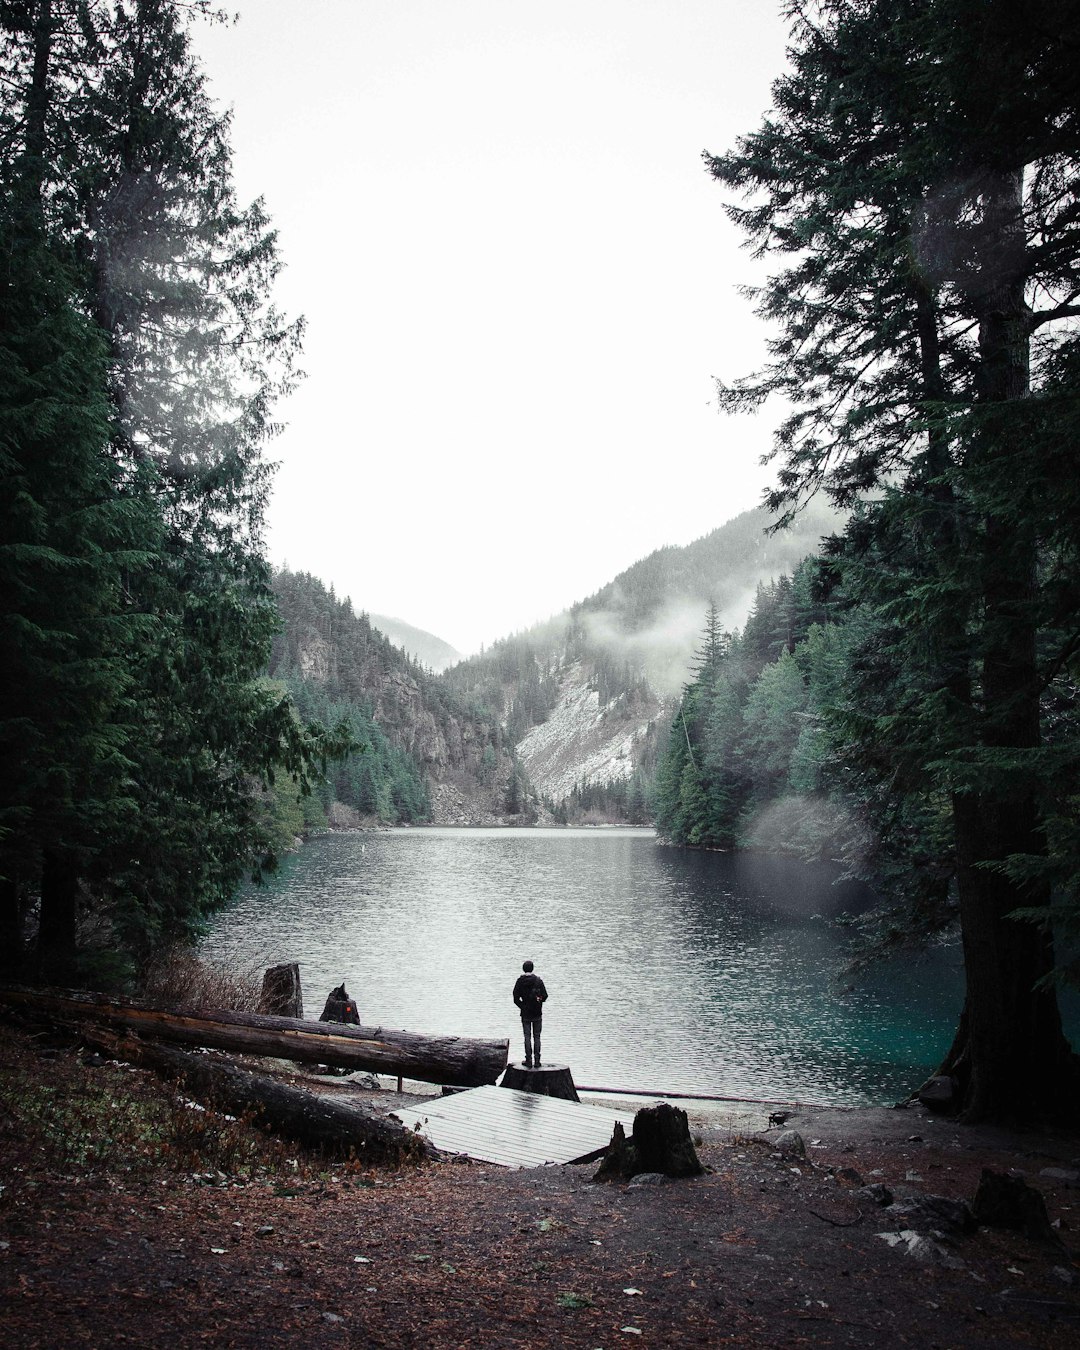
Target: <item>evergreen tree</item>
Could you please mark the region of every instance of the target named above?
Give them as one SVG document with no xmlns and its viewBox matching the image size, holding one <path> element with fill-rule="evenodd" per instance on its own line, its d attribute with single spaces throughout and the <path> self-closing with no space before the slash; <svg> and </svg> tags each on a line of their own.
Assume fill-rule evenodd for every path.
<svg viewBox="0 0 1080 1350">
<path fill-rule="evenodd" d="M 246 871 L 273 860 L 261 799 L 279 767 L 305 787 L 328 743 L 318 729 L 301 727 L 286 699 L 260 679 L 276 619 L 259 542 L 268 475 L 260 460 L 273 398 L 287 389 L 299 331 L 279 322 L 266 297 L 277 265 L 274 240 L 260 209 L 238 211 L 231 185 L 226 123 L 211 109 L 183 27 L 189 10 L 165 0 L 91 4 L 30 0 L 0 9 L 6 39 L 0 102 L 0 169 L 6 190 L 0 220 L 5 249 L 3 472 L 10 491 L 0 547 L 13 601 L 4 628 L 15 655 L 6 670 L 35 680 L 36 707 L 26 688 L 8 698 L 2 714 L 8 748 L 27 774 L 4 807 L 0 851 L 5 925 L 17 945 L 28 912 L 38 906 L 38 953 L 50 976 L 71 971 L 80 906 L 93 908 L 129 951 L 196 928 L 203 913 L 226 898 Z"/>
<path fill-rule="evenodd" d="M 1076 80 L 1067 55 L 1079 35 L 1075 9 L 1050 3 L 1034 26 L 1007 0 L 846 1 L 796 9 L 792 73 L 774 87 L 778 112 L 731 154 L 708 161 L 718 180 L 762 194 L 754 205 L 733 211 L 759 251 L 793 258 L 760 292 L 761 311 L 778 324 L 772 360 L 759 377 L 723 391 L 727 406 L 744 406 L 783 392 L 796 407 L 776 439 L 783 462 L 772 504 L 784 511 L 822 484 L 840 506 L 878 490 L 833 550 L 850 595 L 879 609 L 883 622 L 873 643 L 903 696 L 899 708 L 867 719 L 863 741 L 878 744 L 922 799 L 947 796 L 954 837 L 968 995 L 957 1038 L 944 1067 L 958 1079 L 968 1118 L 1077 1110 L 1077 1075 L 1046 978 L 1054 968 L 1050 934 L 1013 916 L 1020 906 L 1045 910 L 1048 895 L 1032 861 L 1045 856 L 1040 703 L 1049 669 L 1037 656 L 1047 610 L 1038 575 L 1054 524 L 1022 473 L 1040 451 L 1029 435 L 1043 363 L 1067 343 L 1078 276 Z M 1035 335 L 1036 385 L 1030 377 Z"/>
</svg>

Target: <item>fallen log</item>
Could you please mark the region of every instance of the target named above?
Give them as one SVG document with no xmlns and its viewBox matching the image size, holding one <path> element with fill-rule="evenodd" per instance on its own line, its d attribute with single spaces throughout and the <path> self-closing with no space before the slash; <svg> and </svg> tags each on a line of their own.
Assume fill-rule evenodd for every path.
<svg viewBox="0 0 1080 1350">
<path fill-rule="evenodd" d="M 325 1097 L 203 1054 L 195 1054 L 132 1036 L 108 1036 L 108 1052 L 126 1061 L 150 1069 L 165 1078 L 182 1084 L 184 1089 L 207 1104 L 250 1121 L 253 1125 L 331 1156 L 364 1159 L 380 1163 L 417 1162 L 436 1153 L 428 1141 L 397 1121 L 356 1103 Z"/>
<path fill-rule="evenodd" d="M 0 1002 L 37 1009 L 56 1016 L 88 1018 L 156 1039 L 240 1053 L 318 1063 L 451 1086 L 470 1087 L 495 1083 L 507 1064 L 509 1040 L 489 1040 L 315 1021 L 233 1011 L 153 1007 L 136 1001 L 109 999 L 94 994 L 68 990 L 38 990 L 12 985 L 0 985 Z"/>
</svg>

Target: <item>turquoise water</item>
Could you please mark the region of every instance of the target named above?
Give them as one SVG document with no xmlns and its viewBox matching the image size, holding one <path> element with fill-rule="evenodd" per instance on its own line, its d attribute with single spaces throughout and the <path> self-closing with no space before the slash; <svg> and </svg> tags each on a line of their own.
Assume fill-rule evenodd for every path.
<svg viewBox="0 0 1080 1350">
<path fill-rule="evenodd" d="M 893 1103 L 921 1081 L 949 1046 L 962 999 L 959 949 L 942 946 L 920 961 L 894 962 L 841 993 L 836 977 L 842 965 L 843 935 L 823 915 L 851 905 L 823 873 L 784 860 L 693 853 L 657 846 L 651 830 L 492 830 L 427 828 L 333 835 L 305 846 L 266 889 L 252 889 L 215 922 L 204 948 L 253 965 L 299 960 L 307 1015 L 318 1016 L 327 992 L 344 979 L 365 1024 L 511 1039 L 511 1056 L 521 1058 L 520 1027 L 509 994 L 524 957 L 533 958 L 551 993 L 544 1018 L 544 1058 L 570 1064 L 578 1084 L 848 1104 Z"/>
</svg>

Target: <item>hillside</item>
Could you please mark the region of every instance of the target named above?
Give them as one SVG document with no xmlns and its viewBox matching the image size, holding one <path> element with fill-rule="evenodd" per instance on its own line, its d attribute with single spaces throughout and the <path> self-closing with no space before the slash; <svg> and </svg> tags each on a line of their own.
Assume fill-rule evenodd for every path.
<svg viewBox="0 0 1080 1350">
<path fill-rule="evenodd" d="M 447 642 L 435 635 L 396 618 L 372 613 L 368 616 L 372 626 L 387 636 L 394 645 L 408 654 L 413 661 L 437 674 L 462 658 L 461 654 Z"/>
<path fill-rule="evenodd" d="M 302 716 L 333 725 L 345 719 L 363 750 L 331 768 L 322 802 L 332 823 L 353 824 L 366 820 L 383 822 L 492 823 L 521 818 L 524 799 L 520 773 L 502 728 L 495 717 L 471 707 L 375 628 L 369 619 L 309 574 L 281 571 L 272 584 L 285 627 L 273 643 L 268 675 L 288 686 Z"/>
<path fill-rule="evenodd" d="M 688 546 L 659 548 L 559 617 L 496 643 L 488 651 L 433 674 L 434 664 L 453 649 L 408 624 L 360 613 L 311 575 L 282 571 L 273 585 L 286 628 L 274 641 L 269 674 L 289 686 L 302 715 L 332 725 L 347 720 L 364 751 L 332 769 L 322 803 L 330 820 L 480 824 L 536 818 L 529 790 L 549 801 L 557 819 L 570 819 L 646 818 L 651 778 L 674 699 L 686 681 L 710 602 L 715 602 L 725 628 L 742 625 L 760 583 L 792 571 L 836 521 L 821 509 L 805 512 L 791 530 L 766 536 L 767 513 L 748 511 Z"/>
<path fill-rule="evenodd" d="M 681 689 L 700 639 L 706 610 L 715 603 L 722 628 L 730 630 L 741 626 L 750 610 L 758 584 L 791 573 L 803 558 L 818 551 L 821 537 L 837 528 L 837 516 L 829 507 L 815 501 L 782 533 L 766 534 L 771 518 L 762 508 L 747 511 L 686 546 L 661 548 L 632 565 L 592 596 L 574 606 L 570 613 L 587 646 L 643 672 L 659 695 L 672 696 Z"/>
<path fill-rule="evenodd" d="M 730 630 L 744 623 L 760 584 L 792 572 L 803 558 L 818 551 L 821 536 L 837 526 L 833 512 L 812 504 L 789 529 L 774 535 L 764 533 L 771 519 L 763 509 L 748 511 L 687 546 L 661 548 L 628 568 L 600 590 L 555 619 L 495 644 L 488 651 L 448 669 L 441 679 L 462 698 L 502 721 L 535 790 L 554 803 L 564 802 L 581 785 L 619 783 L 650 774 L 673 700 L 686 682 L 710 603 L 716 603 L 721 625 Z"/>
</svg>

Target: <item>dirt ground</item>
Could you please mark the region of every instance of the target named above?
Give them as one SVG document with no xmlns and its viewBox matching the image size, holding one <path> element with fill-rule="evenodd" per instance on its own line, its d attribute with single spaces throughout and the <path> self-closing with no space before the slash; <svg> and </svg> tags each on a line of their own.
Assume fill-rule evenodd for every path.
<svg viewBox="0 0 1080 1350">
<path fill-rule="evenodd" d="M 201 1171 L 161 1151 L 138 1165 L 32 1148 L 25 1107 L 11 1092 L 24 1079 L 6 1069 L 0 1103 L 0 1344 L 6 1347 L 128 1346 L 482 1347 L 761 1346 L 1077 1347 L 1080 1341 L 1080 1139 L 1074 1136 L 975 1129 L 936 1119 L 920 1108 L 796 1111 L 782 1128 L 768 1125 L 768 1106 L 689 1111 L 706 1175 L 692 1180 L 596 1184 L 593 1164 L 520 1170 L 449 1160 L 392 1172 L 272 1155 L 258 1165 Z M 983 1168 L 1018 1172 L 1043 1195 L 1056 1238 L 1039 1240 L 988 1227 L 964 1235 L 947 1205 L 903 1209 L 930 1196 L 971 1202 Z M 126 1110 L 124 1093 L 153 1092 L 139 1071 L 101 1063 L 77 1047 L 45 1050 L 13 1041 L 0 1037 L 0 1070 L 12 1058 L 87 1097 L 102 1090 L 117 1116 Z M 784 1129 L 799 1133 L 806 1156 L 776 1149 Z M 388 1110 L 398 1098 L 385 1090 L 369 1096 Z M 333 1092 L 359 1091 L 339 1080 Z"/>
</svg>

